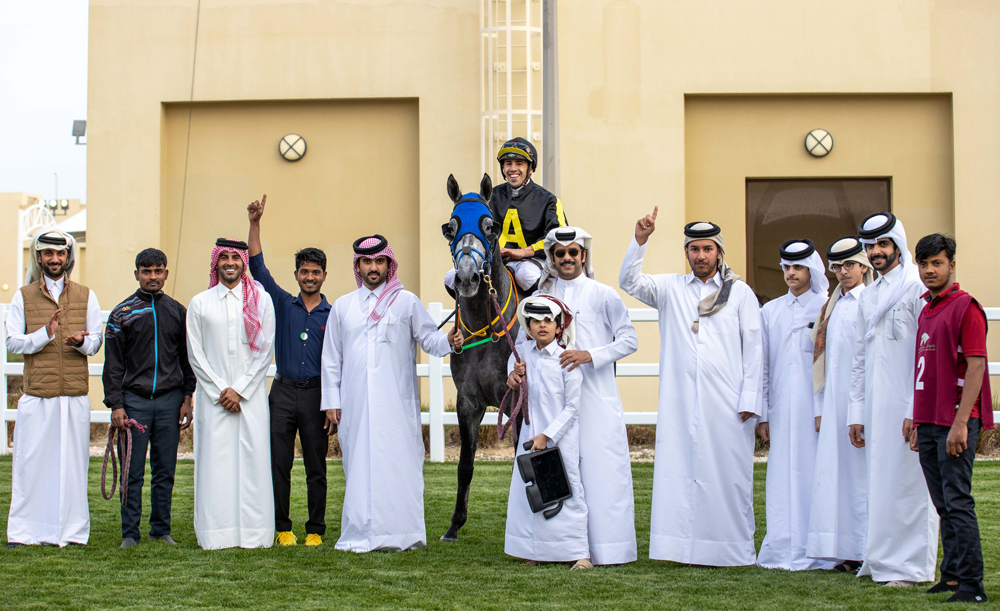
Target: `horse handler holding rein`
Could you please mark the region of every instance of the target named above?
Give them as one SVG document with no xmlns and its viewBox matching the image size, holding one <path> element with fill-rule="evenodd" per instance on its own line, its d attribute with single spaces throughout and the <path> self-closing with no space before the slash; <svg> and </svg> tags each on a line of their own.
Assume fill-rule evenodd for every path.
<svg viewBox="0 0 1000 611">
<path fill-rule="evenodd" d="M 192 419 L 192 399 L 197 382 L 188 360 L 186 336 L 186 308 L 162 291 L 168 277 L 167 258 L 162 251 L 150 248 L 137 254 L 135 276 L 140 289 L 114 308 L 109 317 L 105 333 L 105 363 L 103 372 L 104 402 L 112 411 L 111 426 L 124 430 L 126 418 L 134 420 L 143 426 L 131 428 L 132 448 L 130 463 L 125 465 L 126 453 L 119 444 L 122 473 L 128 472 L 126 502 L 121 508 L 122 550 L 136 545 L 141 537 L 139 528 L 142 515 L 142 492 L 148 443 L 151 466 L 150 517 L 149 539 L 175 544 L 171 536 L 171 505 L 180 432 L 190 426 Z"/>
<path fill-rule="evenodd" d="M 324 332 L 331 307 L 321 290 L 327 275 L 325 252 L 316 248 L 306 248 L 295 254 L 295 276 L 299 289 L 298 295 L 294 296 L 280 287 L 265 266 L 260 237 L 260 222 L 266 202 L 265 194 L 262 200 L 251 203 L 248 208 L 250 226 L 248 239 L 250 272 L 272 298 L 276 317 L 275 351 L 277 372 L 269 394 L 271 464 L 274 500 L 276 540 L 278 545 L 297 545 L 289 515 L 290 505 L 291 471 L 293 465 L 296 431 L 300 437 L 307 484 L 308 519 L 305 525 L 306 546 L 320 546 L 326 529 L 325 516 L 327 495 L 326 458 L 329 444 L 324 415 L 321 410 L 320 367 Z M 328 435 L 334 434 L 337 429 L 331 428 Z"/>
<path fill-rule="evenodd" d="M 385 237 L 377 235 L 355 241 L 353 266 L 358 289 L 337 299 L 328 318 L 322 354 L 322 406 L 329 430 L 338 426 L 346 483 L 338 550 L 361 552 L 377 550 L 402 551 L 423 547 L 426 543 L 422 468 L 424 456 L 415 361 L 417 343 L 429 354 L 442 357 L 463 344 L 462 333 L 454 327 L 449 334 L 439 331 L 417 296 L 405 290 L 397 275 L 398 263 Z"/>
</svg>

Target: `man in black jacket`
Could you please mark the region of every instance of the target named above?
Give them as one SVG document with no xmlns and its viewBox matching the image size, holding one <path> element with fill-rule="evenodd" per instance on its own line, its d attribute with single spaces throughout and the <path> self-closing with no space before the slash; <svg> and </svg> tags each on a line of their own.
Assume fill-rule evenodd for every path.
<svg viewBox="0 0 1000 611">
<path fill-rule="evenodd" d="M 497 155 L 497 159 L 506 182 L 495 187 L 489 203 L 494 219 L 502 228 L 499 239 L 502 257 L 513 274 L 518 285 L 529 293 L 533 291 L 540 278 L 545 259 L 544 240 L 550 229 L 568 225 L 561 201 L 553 194 L 533 181 L 531 177 L 537 166 L 537 153 L 535 147 L 523 138 L 517 137 L 504 143 Z M 455 270 L 451 269 L 445 275 L 445 284 L 449 291 L 453 291 Z"/>
<path fill-rule="evenodd" d="M 186 337 L 186 308 L 161 291 L 168 277 L 167 260 L 163 252 L 150 248 L 137 254 L 135 276 L 141 288 L 111 311 L 105 332 L 104 403 L 112 410 L 111 427 L 122 428 L 127 417 L 148 428 L 144 431 L 132 427 L 132 449 L 127 486 L 127 505 L 121 508 L 123 548 L 131 547 L 140 541 L 139 525 L 142 513 L 142 492 L 148 443 L 151 467 L 150 520 L 149 538 L 176 544 L 170 536 L 171 502 L 180 432 L 190 425 L 192 418 L 192 397 L 197 383 L 188 361 Z M 119 444 L 120 461 L 124 461 L 123 447 Z"/>
</svg>

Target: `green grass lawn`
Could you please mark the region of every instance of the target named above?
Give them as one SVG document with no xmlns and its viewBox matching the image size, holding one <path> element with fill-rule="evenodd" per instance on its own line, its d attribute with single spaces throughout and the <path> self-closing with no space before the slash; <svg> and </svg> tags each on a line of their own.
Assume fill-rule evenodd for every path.
<svg viewBox="0 0 1000 611">
<path fill-rule="evenodd" d="M 664 608 L 705 609 L 807 609 L 812 608 L 901 609 L 933 608 L 947 596 L 925 596 L 922 588 L 888 589 L 844 574 L 766 570 L 757 568 L 705 569 L 648 560 L 648 534 L 653 464 L 633 464 L 640 562 L 570 574 L 567 564 L 530 568 L 503 554 L 504 517 L 511 463 L 481 463 L 477 465 L 468 521 L 457 544 L 437 541 L 448 526 L 454 501 L 456 464 L 425 465 L 428 547 L 414 552 L 356 554 L 335 551 L 344 481 L 339 461 L 329 463 L 328 529 L 324 546 L 205 552 L 198 548 L 193 531 L 192 462 L 179 462 L 175 491 L 173 535 L 179 546 L 146 541 L 128 550 L 119 550 L 120 526 L 116 502 L 104 501 L 99 494 L 100 461 L 91 461 L 90 477 L 92 530 L 88 547 L 0 549 L 0 609 L 61 608 L 233 608 L 300 609 L 356 608 L 375 609 L 641 609 Z M 986 590 L 1000 599 L 997 558 L 1000 523 L 1000 462 L 977 463 L 975 487 L 986 562 Z M 295 463 L 292 509 L 300 544 L 304 540 L 305 488 L 302 462 Z M 756 466 L 755 497 L 758 546 L 764 534 L 764 465 Z M 10 457 L 0 458 L 0 490 L 10 490 Z M 0 506 L 0 522 L 5 532 L 7 504 Z"/>
</svg>

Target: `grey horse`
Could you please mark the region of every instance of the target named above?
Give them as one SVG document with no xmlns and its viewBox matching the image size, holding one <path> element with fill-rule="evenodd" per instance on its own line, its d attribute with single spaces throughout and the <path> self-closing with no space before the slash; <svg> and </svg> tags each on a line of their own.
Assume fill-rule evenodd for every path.
<svg viewBox="0 0 1000 611">
<path fill-rule="evenodd" d="M 454 218 L 441 228 L 452 247 L 453 257 L 456 261 L 456 302 L 468 343 L 479 341 L 479 337 L 469 337 L 469 331 L 485 330 L 484 336 L 494 340 L 451 355 L 451 371 L 457 391 L 457 410 L 461 439 L 461 451 L 457 474 L 458 482 L 457 499 L 450 527 L 442 537 L 441 541 L 457 541 L 459 529 L 466 523 L 469 494 L 481 424 L 487 406 L 499 406 L 506 390 L 507 364 L 511 351 L 507 341 L 496 335 L 504 331 L 501 323 L 490 324 L 497 316 L 484 275 L 489 276 L 506 321 L 513 324 L 509 329 L 511 339 L 516 340 L 519 330 L 516 320 L 516 304 L 526 295 L 512 280 L 502 261 L 498 242 L 500 225 L 492 218 L 482 220 L 479 234 L 483 237 L 469 233 L 459 236 L 457 244 L 458 224 Z M 452 201 L 457 204 L 464 198 L 453 175 L 448 177 L 447 192 Z M 492 193 L 492 182 L 488 175 L 484 175 L 480 185 L 479 199 L 489 203 Z"/>
</svg>

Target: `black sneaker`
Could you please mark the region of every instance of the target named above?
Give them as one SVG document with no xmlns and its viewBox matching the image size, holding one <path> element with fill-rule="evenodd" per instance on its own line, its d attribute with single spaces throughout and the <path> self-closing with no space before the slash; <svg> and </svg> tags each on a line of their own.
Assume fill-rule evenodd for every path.
<svg viewBox="0 0 1000 611">
<path fill-rule="evenodd" d="M 954 584 L 950 584 L 943 580 L 942 580 L 930 588 L 924 593 L 929 594 L 936 594 L 946 592 L 955 592 L 959 590 L 959 585 L 957 582 Z"/>
<path fill-rule="evenodd" d="M 988 602 L 987 596 L 983 593 L 976 593 L 968 591 L 960 590 L 944 602 L 949 603 L 984 603 Z"/>
</svg>

